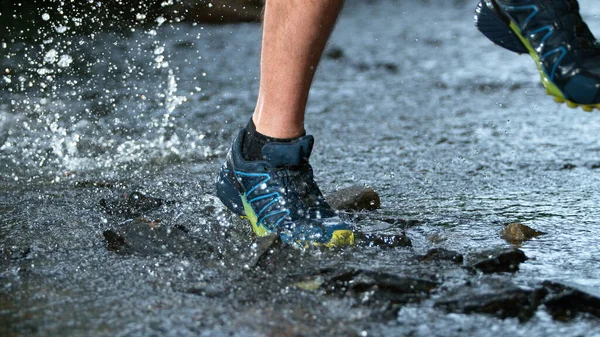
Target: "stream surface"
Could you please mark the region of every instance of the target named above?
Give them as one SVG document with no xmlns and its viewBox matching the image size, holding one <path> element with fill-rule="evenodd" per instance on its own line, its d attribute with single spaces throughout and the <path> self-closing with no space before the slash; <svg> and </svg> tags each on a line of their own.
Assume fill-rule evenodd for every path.
<svg viewBox="0 0 600 337">
<path fill-rule="evenodd" d="M 412 240 L 412 248 L 353 247 L 335 251 L 282 252 L 293 257 L 258 272 L 245 264 L 245 251 L 254 241 L 246 224 L 230 217 L 214 195 L 213 179 L 237 130 L 245 125 L 254 107 L 257 90 L 261 30 L 259 24 L 207 25 L 182 22 L 140 27 L 124 32 L 98 32 L 92 35 L 76 35 L 77 26 L 53 19 L 38 41 L 8 43 L 0 48 L 0 249 L 0 335 L 5 336 L 455 336 L 600 336 L 600 320 L 584 313 L 567 322 L 555 321 L 541 306 L 529 321 L 478 314 L 449 313 L 433 306 L 444 291 L 433 292 L 427 299 L 403 305 L 391 316 L 373 318 L 375 305 L 362 305 L 360 299 L 295 288 L 289 276 L 329 268 L 357 268 L 436 278 L 446 289 L 485 277 L 457 267 L 415 264 L 412 258 L 433 248 L 445 248 L 467 255 L 490 248 L 511 247 L 498 234 L 505 224 L 518 221 L 547 234 L 519 245 L 529 258 L 515 274 L 501 273 L 496 277 L 530 289 L 544 281 L 568 281 L 600 290 L 600 192 L 600 113 L 569 109 L 546 96 L 533 61 L 493 45 L 473 27 L 474 1 L 348 1 L 332 37 L 312 88 L 306 121 L 307 131 L 317 139 L 311 161 L 322 190 L 327 194 L 342 187 L 367 184 L 378 190 L 382 204 L 380 210 L 360 213 L 356 220 L 360 228 L 380 228 L 387 233 L 405 233 Z M 99 204 L 100 199 L 115 200 L 134 190 L 169 202 L 143 216 L 169 228 L 180 225 L 199 245 L 197 254 L 119 254 L 107 249 L 104 231 L 127 225 L 128 218 L 105 214 Z M 580 0 L 583 15 L 593 32 L 600 35 L 600 8 L 594 0 Z"/>
</svg>

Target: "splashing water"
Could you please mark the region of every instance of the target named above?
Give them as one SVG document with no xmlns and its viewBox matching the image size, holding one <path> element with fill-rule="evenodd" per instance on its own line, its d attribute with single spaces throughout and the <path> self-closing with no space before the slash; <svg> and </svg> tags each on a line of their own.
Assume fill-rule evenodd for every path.
<svg viewBox="0 0 600 337">
<path fill-rule="evenodd" d="M 168 63 L 175 42 L 167 37 L 174 28 L 171 20 L 159 15 L 150 25 L 140 26 L 149 19 L 148 4 L 142 2 L 133 15 L 136 22 L 130 23 L 126 30 L 111 31 L 112 24 L 102 2 L 77 6 L 60 2 L 46 8 L 36 8 L 38 14 L 34 20 L 39 29 L 31 35 L 31 41 L 13 39 L 2 43 L 2 48 L 8 51 L 2 62 L 5 69 L 1 83 L 6 104 L 0 105 L 0 150 L 9 154 L 2 159 L 2 164 L 13 174 L 37 175 L 43 171 L 52 175 L 59 175 L 62 171 L 98 169 L 112 167 L 117 164 L 145 161 L 175 156 L 179 158 L 209 155 L 210 148 L 201 145 L 204 134 L 191 126 L 179 127 L 177 109 L 188 101 L 188 95 L 178 92 L 178 70 Z M 137 44 L 122 44 L 125 36 L 135 40 Z M 164 1 L 162 7 L 172 6 L 174 1 Z M 181 141 L 181 134 L 194 145 Z M 154 67 L 147 67 L 150 61 Z"/>
</svg>

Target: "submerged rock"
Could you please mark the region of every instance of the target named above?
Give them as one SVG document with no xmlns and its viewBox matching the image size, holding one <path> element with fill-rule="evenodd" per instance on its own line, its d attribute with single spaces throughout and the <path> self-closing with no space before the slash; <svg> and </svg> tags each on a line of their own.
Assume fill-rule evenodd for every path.
<svg viewBox="0 0 600 337">
<path fill-rule="evenodd" d="M 546 281 L 542 284 L 551 292 L 544 302 L 547 311 L 557 320 L 564 321 L 572 319 L 579 313 L 587 313 L 600 318 L 600 291 L 590 287 L 567 282 L 558 282 Z"/>
<path fill-rule="evenodd" d="M 519 249 L 515 248 L 509 248 L 505 249 L 499 249 L 486 251 L 478 253 L 469 258 L 472 261 L 469 266 L 484 273 L 511 272 L 515 272 L 519 270 L 519 264 L 527 260 L 525 253 Z"/>
<path fill-rule="evenodd" d="M 212 251 L 212 247 L 198 242 L 176 227 L 168 227 L 164 225 L 160 225 L 156 222 L 149 222 L 143 219 L 135 219 L 117 228 L 107 230 L 102 233 L 107 244 L 107 249 L 121 254 L 136 254 L 144 256 L 148 256 L 170 254 L 192 258 L 199 258 L 206 255 L 207 251 Z"/>
<path fill-rule="evenodd" d="M 504 227 L 500 233 L 502 238 L 510 243 L 517 244 L 544 234 L 544 233 L 527 226 L 520 223 L 510 223 Z"/>
<path fill-rule="evenodd" d="M 370 210 L 374 210 L 380 208 L 380 198 L 376 191 L 372 188 L 367 186 L 350 186 L 331 193 L 326 197 L 327 201 L 334 209 L 347 211 Z"/>
<path fill-rule="evenodd" d="M 387 234 L 369 233 L 365 233 L 355 232 L 355 238 L 360 246 L 373 247 L 387 247 L 391 248 L 400 247 L 412 247 L 412 241 L 408 238 L 404 232 L 400 234 Z"/>
<path fill-rule="evenodd" d="M 356 269 L 351 269 L 336 273 L 325 280 L 320 287 L 330 294 L 346 295 L 355 296 L 361 303 L 374 302 L 388 302 L 396 304 L 400 304 L 412 302 L 417 302 L 428 296 L 430 291 L 438 287 L 438 283 L 431 281 L 408 276 L 394 274 L 376 271 Z"/>
<path fill-rule="evenodd" d="M 107 214 L 128 217 L 134 217 L 139 216 L 146 212 L 156 209 L 162 206 L 164 202 L 162 199 L 145 196 L 145 195 L 139 192 L 133 192 L 128 195 L 126 194 L 120 199 L 113 201 L 108 201 L 105 199 L 101 199 L 99 203 L 100 205 Z"/>
<path fill-rule="evenodd" d="M 7 246 L 2 249 L 2 257 L 3 259 L 12 260 L 18 260 L 26 258 L 31 252 L 31 247 L 27 246 L 19 245 L 9 245 L 11 246 Z"/>
<path fill-rule="evenodd" d="M 435 248 L 430 250 L 424 255 L 419 257 L 420 260 L 425 261 L 449 261 L 458 264 L 463 264 L 463 255 L 454 251 L 448 250 L 441 248 Z"/>
<path fill-rule="evenodd" d="M 434 306 L 449 312 L 463 313 L 467 314 L 474 313 L 479 313 L 491 315 L 502 319 L 512 317 L 517 317 L 520 321 L 525 321 L 531 318 L 537 309 L 547 292 L 543 289 L 529 290 L 520 288 L 508 281 L 486 278 L 471 284 L 467 284 L 452 291 L 435 302 Z"/>
</svg>

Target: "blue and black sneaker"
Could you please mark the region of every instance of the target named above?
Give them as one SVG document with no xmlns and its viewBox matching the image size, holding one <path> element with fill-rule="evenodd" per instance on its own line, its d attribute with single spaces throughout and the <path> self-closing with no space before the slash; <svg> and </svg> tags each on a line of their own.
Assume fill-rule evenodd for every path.
<svg viewBox="0 0 600 337">
<path fill-rule="evenodd" d="M 554 96 L 557 102 L 564 103 L 573 108 L 580 106 L 586 111 L 591 111 L 595 108 L 600 109 L 600 45 L 580 16 L 578 0 L 481 0 L 476 10 L 475 21 L 479 30 L 493 42 L 509 50 L 519 53 L 528 53 L 536 63 L 544 86 L 548 94 Z"/>
<path fill-rule="evenodd" d="M 354 236 L 350 225 L 342 221 L 325 200 L 313 178 L 313 171 L 308 161 L 314 142 L 313 136 L 304 136 L 291 142 L 269 142 L 261 149 L 265 160 L 257 161 L 246 161 L 242 155 L 242 143 L 245 132 L 242 128 L 236 138 L 219 173 L 216 184 L 216 193 L 225 206 L 234 213 L 249 220 L 256 235 L 263 236 L 278 232 L 282 242 L 298 247 L 317 246 L 334 247 L 352 245 L 354 241 Z"/>
</svg>

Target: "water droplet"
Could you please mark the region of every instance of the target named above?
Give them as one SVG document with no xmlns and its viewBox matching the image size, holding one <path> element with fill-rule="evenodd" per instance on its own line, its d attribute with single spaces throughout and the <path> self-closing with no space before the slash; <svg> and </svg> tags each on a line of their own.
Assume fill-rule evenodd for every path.
<svg viewBox="0 0 600 337">
<path fill-rule="evenodd" d="M 56 32 L 61 33 L 63 33 L 67 31 L 69 27 L 61 25 L 55 28 Z"/>
<path fill-rule="evenodd" d="M 46 53 L 44 57 L 44 61 L 48 63 L 54 63 L 57 61 L 58 53 L 55 49 L 51 49 Z"/>
<path fill-rule="evenodd" d="M 48 13 L 44 13 L 43 15 L 42 13 L 42 18 L 44 21 L 48 21 L 50 19 L 50 15 Z"/>
<path fill-rule="evenodd" d="M 64 54 L 66 55 L 61 55 L 60 59 L 58 62 L 58 66 L 63 67 L 68 67 L 73 61 L 72 57 L 68 55 Z"/>
</svg>

